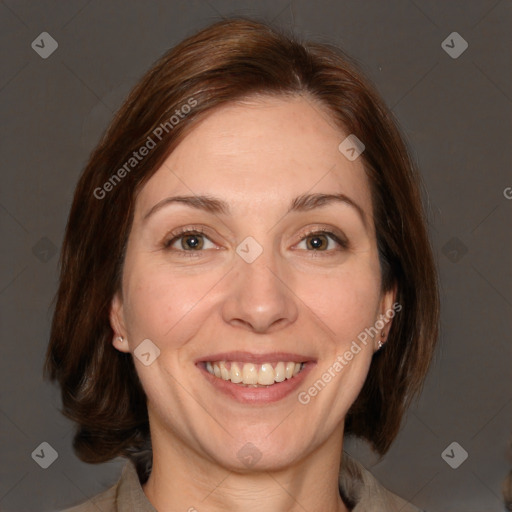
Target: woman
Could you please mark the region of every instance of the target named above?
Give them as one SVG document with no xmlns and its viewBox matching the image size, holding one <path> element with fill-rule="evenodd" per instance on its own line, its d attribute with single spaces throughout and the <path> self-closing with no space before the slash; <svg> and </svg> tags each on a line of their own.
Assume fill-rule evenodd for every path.
<svg viewBox="0 0 512 512">
<path fill-rule="evenodd" d="M 422 209 L 418 177 L 392 115 L 352 61 L 340 51 L 324 45 L 301 43 L 262 24 L 238 18 L 217 23 L 188 38 L 161 58 L 132 91 L 93 154 L 78 183 L 62 250 L 62 270 L 45 370 L 62 387 L 63 413 L 78 424 L 73 446 L 80 459 L 94 464 L 122 456 L 128 459 L 118 484 L 72 511 L 234 510 L 381 511 L 418 510 L 380 485 L 368 471 L 342 451 L 345 435 L 365 438 L 379 455 L 386 453 L 399 430 L 403 413 L 421 388 L 436 343 L 438 326 L 437 279 Z"/>
</svg>

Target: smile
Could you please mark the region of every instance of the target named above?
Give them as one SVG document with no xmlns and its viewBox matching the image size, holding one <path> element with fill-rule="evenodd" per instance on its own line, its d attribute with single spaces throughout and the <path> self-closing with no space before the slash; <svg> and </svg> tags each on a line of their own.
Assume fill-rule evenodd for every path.
<svg viewBox="0 0 512 512">
<path fill-rule="evenodd" d="M 248 362 L 230 361 L 207 361 L 204 366 L 208 372 L 218 378 L 236 384 L 249 387 L 267 387 L 293 378 L 297 375 L 304 369 L 305 363 L 298 363 L 290 361 L 281 361 L 270 363 L 257 364 Z"/>
</svg>

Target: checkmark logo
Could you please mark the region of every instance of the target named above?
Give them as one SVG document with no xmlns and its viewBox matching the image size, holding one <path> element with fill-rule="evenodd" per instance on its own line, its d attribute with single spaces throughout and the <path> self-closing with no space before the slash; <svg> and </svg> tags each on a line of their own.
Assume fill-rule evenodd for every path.
<svg viewBox="0 0 512 512">
<path fill-rule="evenodd" d="M 249 264 L 253 262 L 262 254 L 263 250 L 262 246 L 252 237 L 250 236 L 244 239 L 236 248 L 236 253 L 245 261 Z"/>
<path fill-rule="evenodd" d="M 347 137 L 339 144 L 338 149 L 349 161 L 353 161 L 357 159 L 365 150 L 365 145 L 355 134 L 351 134 Z"/>
<path fill-rule="evenodd" d="M 160 350 L 156 344 L 149 339 L 145 339 L 138 345 L 134 351 L 135 357 L 145 366 L 149 366 L 158 358 L 160 354 Z"/>
<path fill-rule="evenodd" d="M 57 41 L 47 32 L 43 32 L 37 36 L 31 44 L 32 49 L 37 53 L 38 53 L 41 58 L 46 59 L 52 54 L 53 54 L 58 47 Z"/>
<path fill-rule="evenodd" d="M 48 262 L 56 253 L 57 249 L 53 242 L 46 237 L 42 237 L 32 248 L 32 252 L 35 257 L 44 263 Z"/>
<path fill-rule="evenodd" d="M 467 49 L 469 45 L 467 41 L 457 32 L 452 32 L 441 44 L 441 46 L 446 53 L 453 59 L 459 58 Z"/>
<path fill-rule="evenodd" d="M 441 456 L 446 463 L 453 469 L 457 469 L 468 457 L 468 452 L 458 443 L 454 441 L 448 446 L 445 449 L 442 453 Z"/>
<path fill-rule="evenodd" d="M 248 442 L 237 452 L 237 458 L 246 466 L 250 468 L 252 467 L 261 459 L 262 455 L 261 451 L 252 443 Z"/>
<path fill-rule="evenodd" d="M 447 258 L 447 259 L 453 263 L 458 263 L 464 256 L 468 251 L 467 247 L 461 240 L 456 237 L 452 237 L 442 248 L 442 252 Z"/>
<path fill-rule="evenodd" d="M 47 442 L 42 442 L 39 446 L 35 448 L 31 455 L 32 458 L 41 468 L 46 469 L 52 464 L 53 464 L 58 457 L 57 451 Z"/>
</svg>

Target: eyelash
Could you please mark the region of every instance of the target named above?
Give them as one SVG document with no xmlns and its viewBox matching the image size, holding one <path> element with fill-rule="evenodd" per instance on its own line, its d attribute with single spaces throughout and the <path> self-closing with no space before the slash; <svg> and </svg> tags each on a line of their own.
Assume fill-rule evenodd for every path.
<svg viewBox="0 0 512 512">
<path fill-rule="evenodd" d="M 195 235 L 193 234 L 201 235 L 208 238 L 204 230 L 200 227 L 188 227 L 184 228 L 181 228 L 171 233 L 170 234 L 171 238 L 166 238 L 161 246 L 166 250 L 172 250 L 170 247 L 179 239 L 186 235 Z M 189 251 L 181 250 L 177 250 L 185 256 L 190 257 L 196 257 L 200 251 L 195 251 L 191 250 Z"/>
<path fill-rule="evenodd" d="M 347 240 L 343 237 L 337 235 L 328 229 L 324 228 L 319 228 L 312 230 L 308 231 L 302 234 L 300 239 L 298 243 L 299 243 L 310 237 L 314 235 L 325 235 L 329 237 L 336 243 L 344 250 L 349 249 L 349 244 Z M 316 251 L 312 250 L 307 252 L 318 253 L 320 254 L 324 252 L 331 252 L 331 250 L 321 251 Z"/>
<path fill-rule="evenodd" d="M 167 238 L 163 241 L 162 246 L 165 250 L 171 250 L 170 247 L 181 238 L 186 235 L 201 235 L 210 240 L 203 229 L 200 227 L 187 227 L 185 228 L 181 228 L 175 231 L 170 234 L 171 238 Z M 314 235 L 325 235 L 329 237 L 344 250 L 349 249 L 349 244 L 347 240 L 326 229 L 321 228 L 308 231 L 302 234 L 300 240 L 295 245 Z M 197 257 L 202 251 L 197 251 L 191 250 L 189 251 L 177 249 L 174 249 L 187 257 Z M 311 252 L 322 256 L 323 251 L 331 254 L 332 250 L 318 251 L 312 250 L 306 252 Z"/>
</svg>

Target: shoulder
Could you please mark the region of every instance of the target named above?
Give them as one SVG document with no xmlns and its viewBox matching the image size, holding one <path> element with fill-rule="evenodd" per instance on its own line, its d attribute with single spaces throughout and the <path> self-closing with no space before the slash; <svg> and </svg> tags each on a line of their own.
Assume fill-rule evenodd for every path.
<svg viewBox="0 0 512 512">
<path fill-rule="evenodd" d="M 116 512 L 117 510 L 116 501 L 118 484 L 115 485 L 97 495 L 82 503 L 67 509 L 60 511 L 63 512 L 98 512 L 99 509 L 103 512 Z"/>
<path fill-rule="evenodd" d="M 343 459 L 339 477 L 340 492 L 351 504 L 353 512 L 422 512 L 420 509 L 385 488 L 364 466 L 343 451 Z"/>
<path fill-rule="evenodd" d="M 127 458 L 120 477 L 116 484 L 106 490 L 84 502 L 59 512 L 157 512 L 152 505 L 147 499 L 142 488 L 139 474 L 135 464 Z"/>
<path fill-rule="evenodd" d="M 122 491 L 127 487 L 126 482 L 131 483 L 131 479 L 134 479 L 135 469 L 128 459 L 123 466 L 121 475 L 117 482 L 109 488 L 83 502 L 59 512 L 117 512 L 119 504 L 126 499 L 126 490 Z"/>
</svg>

